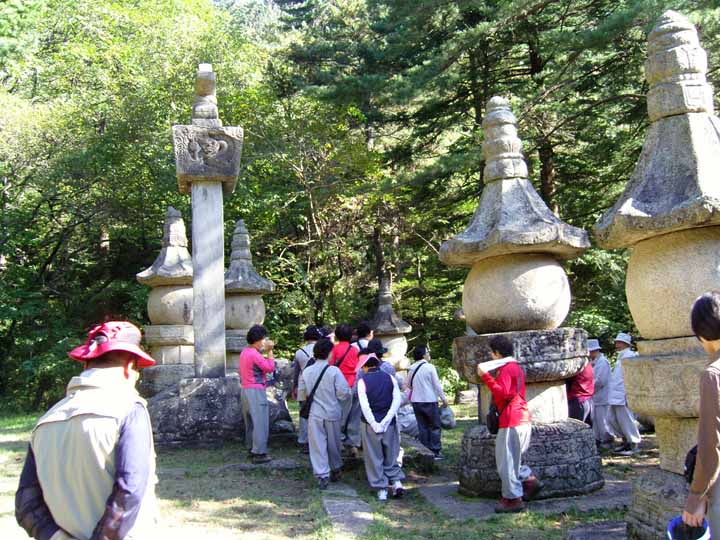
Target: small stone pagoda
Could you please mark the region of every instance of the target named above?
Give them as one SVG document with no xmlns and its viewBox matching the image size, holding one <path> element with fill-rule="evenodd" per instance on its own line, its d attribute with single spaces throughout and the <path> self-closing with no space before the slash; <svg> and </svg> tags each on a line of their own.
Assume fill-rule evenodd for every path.
<svg viewBox="0 0 720 540">
<path fill-rule="evenodd" d="M 491 396 L 476 374 L 476 364 L 491 359 L 488 340 L 501 332 L 513 343 L 518 361 L 526 373 L 527 397 L 533 422 L 532 443 L 524 459 L 545 484 L 539 496 L 548 497 L 583 494 L 600 488 L 604 483 L 592 430 L 584 423 L 568 418 L 565 380 L 581 371 L 587 362 L 587 335 L 582 329 L 559 328 L 569 310 L 571 296 L 567 276 L 559 261 L 576 256 L 590 246 L 586 232 L 562 222 L 548 208 L 530 183 L 514 116 L 506 99 L 495 97 L 489 101 L 483 125 L 485 136 L 483 150 L 486 161 L 484 176 L 485 185 L 478 208 L 467 229 L 441 246 L 440 258 L 445 264 L 471 268 L 463 288 L 463 309 L 468 326 L 478 334 L 455 338 L 453 345 L 453 365 L 466 381 L 481 385 L 480 424 L 465 431 L 462 443 L 459 491 L 468 495 L 495 496 L 501 491 L 494 456 L 494 438 L 483 424 Z"/>
<path fill-rule="evenodd" d="M 629 405 L 634 412 L 654 417 L 660 453 L 660 466 L 650 470 L 634 482 L 632 505 L 626 517 L 629 534 L 638 539 L 664 538 L 665 523 L 682 511 L 687 491 L 682 474 L 686 452 L 696 443 L 699 408 L 699 378 L 709 359 L 691 331 L 689 315 L 693 301 L 704 292 L 720 287 L 720 121 L 714 114 L 712 88 L 706 81 L 707 55 L 700 45 L 696 28 L 682 14 L 668 10 L 661 17 L 649 35 L 645 74 L 650 87 L 647 102 L 650 123 L 637 165 L 621 197 L 596 225 L 594 234 L 602 248 L 631 248 L 626 279 L 627 300 L 634 321 L 644 339 L 638 343 L 639 356 L 622 362 Z"/>
<path fill-rule="evenodd" d="M 192 312 L 193 299 L 192 282 L 193 272 L 192 261 L 187 248 L 188 243 L 185 226 L 180 212 L 169 206 L 163 229 L 163 235 L 160 253 L 152 266 L 137 274 L 136 278 L 139 282 L 152 288 L 148 300 L 148 314 L 152 324 L 144 328 L 145 341 L 150 353 L 159 365 L 143 369 L 140 389 L 144 396 L 149 397 L 176 384 L 183 378 L 190 377 L 194 375 Z"/>
<path fill-rule="evenodd" d="M 243 220 L 238 220 L 233 234 L 230 266 L 225 274 L 225 287 L 226 299 L 225 303 L 226 341 L 226 364 L 228 371 L 236 370 L 238 356 L 247 343 L 246 338 L 248 329 L 254 325 L 263 323 L 265 316 L 265 306 L 262 295 L 274 292 L 275 286 L 273 282 L 259 275 L 253 265 L 250 249 L 250 236 Z"/>
<path fill-rule="evenodd" d="M 370 324 L 374 331 L 374 336 L 380 339 L 389 352 L 385 359 L 398 371 L 408 370 L 409 362 L 406 356 L 408 345 L 406 335 L 411 332 L 412 326 L 395 313 L 392 306 L 392 293 L 389 279 L 385 276 L 381 281 L 378 297 L 378 308 Z"/>
</svg>

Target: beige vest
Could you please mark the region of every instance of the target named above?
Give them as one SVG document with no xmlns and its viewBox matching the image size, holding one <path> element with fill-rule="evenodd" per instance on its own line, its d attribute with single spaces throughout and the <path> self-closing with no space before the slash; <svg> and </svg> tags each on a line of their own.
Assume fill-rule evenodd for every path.
<svg viewBox="0 0 720 540">
<path fill-rule="evenodd" d="M 106 502 L 111 493 L 115 475 L 115 450 L 122 421 L 138 402 L 145 407 L 145 402 L 130 385 L 119 382 L 117 370 L 122 368 L 89 369 L 69 382 L 66 397 L 55 405 L 39 420 L 32 433 L 31 444 L 36 460 L 38 476 L 45 501 L 58 525 L 78 540 L 89 540 L 95 527 L 105 511 Z M 155 497 L 156 476 L 154 446 L 150 457 L 150 481 L 136 523 L 126 538 L 140 539 L 153 538 L 152 527 L 157 520 L 157 503 Z M 149 429 L 148 437 L 152 440 L 152 433 Z"/>
</svg>

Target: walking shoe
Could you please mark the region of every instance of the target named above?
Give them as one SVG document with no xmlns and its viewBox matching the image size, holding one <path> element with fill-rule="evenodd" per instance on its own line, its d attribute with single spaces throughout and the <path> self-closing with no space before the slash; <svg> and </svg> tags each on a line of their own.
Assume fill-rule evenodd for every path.
<svg viewBox="0 0 720 540">
<path fill-rule="evenodd" d="M 434 459 L 436 461 L 440 461 L 445 459 L 445 457 L 441 452 L 437 452 L 436 454 L 435 452 Z"/>
<path fill-rule="evenodd" d="M 267 463 L 273 460 L 272 459 L 272 458 L 266 454 L 252 454 L 251 458 L 251 462 L 254 464 L 260 464 Z"/>
<path fill-rule="evenodd" d="M 638 454 L 640 451 L 638 443 L 632 443 L 624 450 L 617 452 L 619 455 L 626 456 L 630 456 Z"/>
<path fill-rule="evenodd" d="M 613 453 L 618 454 L 622 454 L 620 453 L 625 452 L 631 449 L 631 445 L 628 443 L 623 443 L 623 444 L 613 449 Z"/>
<path fill-rule="evenodd" d="M 525 510 L 525 505 L 521 497 L 513 499 L 509 499 L 502 497 L 501 498 L 498 503 L 495 507 L 494 511 L 497 513 L 514 513 L 521 512 Z"/>
<path fill-rule="evenodd" d="M 522 482 L 523 489 L 523 493 L 522 500 L 527 502 L 533 500 L 535 497 L 543 487 L 543 483 L 534 475 L 532 475 Z"/>
<path fill-rule="evenodd" d="M 341 478 L 342 473 L 341 469 L 335 469 L 337 470 L 332 470 L 330 476 L 330 481 L 333 482 L 338 482 Z"/>
<path fill-rule="evenodd" d="M 391 490 L 392 490 L 392 496 L 395 498 L 402 498 L 404 494 L 405 491 L 401 481 L 397 480 L 393 483 Z"/>
<path fill-rule="evenodd" d="M 377 492 L 377 497 L 379 501 L 383 502 L 387 501 L 387 497 L 388 495 L 387 489 L 379 489 Z"/>
<path fill-rule="evenodd" d="M 318 486 L 320 490 L 326 490 L 328 487 L 329 483 L 329 479 L 326 477 L 321 477 L 319 478 L 318 479 Z"/>
</svg>

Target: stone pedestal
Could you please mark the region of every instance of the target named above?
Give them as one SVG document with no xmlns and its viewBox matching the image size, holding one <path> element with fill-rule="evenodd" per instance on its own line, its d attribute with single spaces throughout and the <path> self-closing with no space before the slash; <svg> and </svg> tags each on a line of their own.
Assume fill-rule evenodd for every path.
<svg viewBox="0 0 720 540">
<path fill-rule="evenodd" d="M 596 448 L 593 431 L 585 424 L 568 418 L 567 400 L 564 380 L 574 375 L 583 369 L 587 360 L 586 334 L 582 329 L 558 328 L 553 330 L 508 332 L 503 334 L 512 342 L 520 365 L 526 373 L 526 396 L 533 424 L 531 446 L 523 459 L 545 484 L 540 496 L 544 498 L 577 495 L 600 489 L 603 485 L 600 458 Z M 453 341 L 453 366 L 468 382 L 480 384 L 479 415 L 481 424 L 468 429 L 463 436 L 460 471 L 460 490 L 463 494 L 479 496 L 497 496 L 500 491 L 500 483 L 495 464 L 495 436 L 490 434 L 484 424 L 491 397 L 490 393 L 476 374 L 477 364 L 491 359 L 488 343 L 494 335 L 461 336 Z"/>
<path fill-rule="evenodd" d="M 531 467 L 533 471 L 545 485 L 537 498 L 563 497 L 586 494 L 602 488 L 604 484 L 601 463 L 598 457 L 593 432 L 584 423 L 571 419 L 549 424 L 533 424 L 530 447 L 523 457 L 523 463 Z M 485 425 L 476 425 L 467 429 L 463 436 L 461 451 L 459 479 L 460 485 L 459 490 L 463 495 L 489 497 L 498 497 L 501 486 L 495 462 L 495 436 L 489 434 Z"/>
<path fill-rule="evenodd" d="M 631 503 L 625 518 L 627 524 L 628 538 L 635 540 L 663 540 L 667 539 L 666 530 L 669 521 L 681 514 L 688 494 L 688 487 L 683 476 L 665 471 L 657 467 L 651 467 L 640 476 L 632 480 L 633 485 Z"/>
<path fill-rule="evenodd" d="M 183 379 L 171 389 L 160 393 L 148 400 L 148 408 L 151 418 L 155 440 L 158 445 L 184 445 L 190 443 L 213 443 L 229 440 L 244 440 L 244 426 L 241 408 L 241 390 L 238 376 L 229 376 L 218 378 L 193 378 Z M 271 433 L 293 432 L 292 422 L 284 401 L 277 399 L 271 388 L 268 392 Z"/>
</svg>

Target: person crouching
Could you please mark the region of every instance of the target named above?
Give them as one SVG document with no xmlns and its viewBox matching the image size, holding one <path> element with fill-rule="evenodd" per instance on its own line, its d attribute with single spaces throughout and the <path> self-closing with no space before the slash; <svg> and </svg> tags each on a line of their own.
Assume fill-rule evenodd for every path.
<svg viewBox="0 0 720 540">
<path fill-rule="evenodd" d="M 543 486 L 527 465 L 522 465 L 522 455 L 530 446 L 531 428 L 530 416 L 526 399 L 525 374 L 513 356 L 514 352 L 512 343 L 504 336 L 494 336 L 488 342 L 493 360 L 506 360 L 505 364 L 498 368 L 496 378 L 484 372 L 478 364 L 477 371 L 478 375 L 491 392 L 496 406 L 499 412 L 499 428 L 495 443 L 495 456 L 498 473 L 501 479 L 502 496 L 494 510 L 499 513 L 524 511 L 524 500 L 531 500 Z"/>
<path fill-rule="evenodd" d="M 343 462 L 341 454 L 342 447 L 341 432 L 342 402 L 350 398 L 351 391 L 340 369 L 328 364 L 328 358 L 333 348 L 332 342 L 325 337 L 316 342 L 313 350 L 315 362 L 304 369 L 300 377 L 298 388 L 298 401 L 304 401 L 313 393 L 307 425 L 310 459 L 320 489 L 327 489 L 329 481 L 339 481 Z"/>
<path fill-rule="evenodd" d="M 404 475 L 398 461 L 400 445 L 399 431 L 396 426 L 396 415 L 402 400 L 402 396 L 395 378 L 380 369 L 380 361 L 375 354 L 370 354 L 362 367 L 363 377 L 357 382 L 357 390 L 362 416 L 361 434 L 365 469 L 370 487 L 376 490 L 379 501 L 387 500 L 389 484 L 394 497 L 401 497 L 404 492 L 402 482 Z"/>
</svg>

